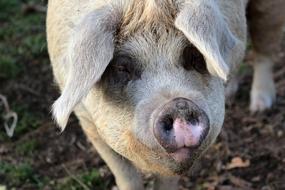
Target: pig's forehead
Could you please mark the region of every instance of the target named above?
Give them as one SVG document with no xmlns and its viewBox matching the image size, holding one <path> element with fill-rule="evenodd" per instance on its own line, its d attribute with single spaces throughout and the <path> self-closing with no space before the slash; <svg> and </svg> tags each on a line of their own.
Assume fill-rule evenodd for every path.
<svg viewBox="0 0 285 190">
<path fill-rule="evenodd" d="M 181 55 L 183 50 L 186 46 L 190 44 L 184 35 L 179 33 L 173 32 L 168 32 L 159 36 L 155 35 L 151 33 L 146 32 L 142 33 L 130 37 L 121 44 L 119 48 L 119 51 L 132 57 L 143 63 L 148 63 L 157 61 L 162 60 L 167 60 L 170 62 L 177 62 Z"/>
</svg>

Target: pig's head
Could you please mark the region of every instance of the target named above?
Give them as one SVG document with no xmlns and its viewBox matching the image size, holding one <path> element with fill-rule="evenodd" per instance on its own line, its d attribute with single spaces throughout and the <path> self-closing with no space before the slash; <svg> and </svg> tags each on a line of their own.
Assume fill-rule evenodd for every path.
<svg viewBox="0 0 285 190">
<path fill-rule="evenodd" d="M 232 64 L 239 59 L 234 54 L 241 54 L 242 50 L 240 43 L 231 32 L 218 7 L 213 0 L 199 0 L 177 5 L 167 2 L 167 6 L 159 5 L 158 1 L 151 1 L 130 5 L 122 5 L 104 6 L 88 14 L 77 27 L 71 40 L 69 48 L 68 57 L 71 66 L 65 87 L 61 96 L 54 105 L 54 115 L 61 127 L 65 127 L 69 115 L 75 106 L 81 101 L 90 114 L 101 138 L 117 152 L 132 161 L 138 168 L 163 174 L 178 174 L 190 168 L 196 159 L 213 143 L 220 131 L 224 118 L 225 107 L 224 82 L 228 77 Z"/>
</svg>

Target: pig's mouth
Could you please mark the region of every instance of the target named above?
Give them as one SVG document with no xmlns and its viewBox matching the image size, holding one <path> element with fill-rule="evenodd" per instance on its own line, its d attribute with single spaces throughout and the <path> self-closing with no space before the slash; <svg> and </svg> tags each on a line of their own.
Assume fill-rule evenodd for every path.
<svg viewBox="0 0 285 190">
<path fill-rule="evenodd" d="M 181 148 L 180 148 L 174 152 L 169 154 L 171 155 L 170 156 L 176 161 L 180 163 L 186 162 L 190 159 L 188 158 L 192 158 L 194 153 L 195 153 L 196 150 L 192 148 L 187 147 L 183 147 Z"/>
<path fill-rule="evenodd" d="M 177 166 L 174 170 L 175 173 L 180 174 L 181 174 L 187 171 L 193 166 L 195 161 L 198 160 L 201 155 L 202 155 L 203 149 L 201 145 L 202 145 L 202 141 L 199 141 L 199 144 L 198 144 L 194 146 L 185 146 L 185 145 L 176 149 L 176 150 L 169 152 L 167 152 L 169 156 L 170 160 L 171 158 Z M 203 133 L 204 139 L 207 135 L 209 130 L 207 130 Z"/>
<path fill-rule="evenodd" d="M 170 155 L 172 159 L 174 159 L 177 166 L 174 170 L 174 173 L 179 174 L 179 175 L 184 173 L 188 171 L 194 164 L 194 162 L 198 159 L 200 155 L 200 151 L 195 150 L 187 147 L 185 147 L 178 149 L 176 152 L 168 154 Z"/>
<path fill-rule="evenodd" d="M 199 151 L 198 151 L 196 147 L 185 147 L 187 146 L 180 148 L 173 152 L 169 153 L 169 154 L 176 162 L 180 163 L 184 163 L 196 158 Z"/>
<path fill-rule="evenodd" d="M 200 148 L 203 142 L 203 141 L 207 136 L 209 131 L 209 127 L 203 127 L 204 124 L 199 124 L 199 123 L 195 126 L 190 126 L 187 124 L 183 124 L 183 122 L 181 122 L 182 127 L 178 126 L 182 128 L 182 130 L 179 135 L 179 131 L 180 130 L 176 131 L 175 140 L 175 147 L 173 150 L 167 151 L 169 154 L 176 162 L 181 163 L 189 162 L 192 159 L 196 159 L 201 151 Z M 191 134 L 191 132 L 189 132 L 189 127 L 196 128 L 195 134 Z M 190 133 L 190 135 L 186 135 L 188 134 Z"/>
</svg>

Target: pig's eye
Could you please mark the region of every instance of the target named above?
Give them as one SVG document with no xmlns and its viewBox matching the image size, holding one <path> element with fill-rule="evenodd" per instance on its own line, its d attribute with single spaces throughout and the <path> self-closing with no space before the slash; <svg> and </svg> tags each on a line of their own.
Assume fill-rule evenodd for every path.
<svg viewBox="0 0 285 190">
<path fill-rule="evenodd" d="M 204 74 L 208 73 L 208 72 L 205 60 L 203 56 L 196 47 L 192 46 L 188 46 L 184 49 L 183 54 L 183 67 L 187 70 L 194 70 L 202 74 Z"/>
<path fill-rule="evenodd" d="M 115 57 L 112 61 L 110 65 L 111 67 L 112 72 L 112 76 L 109 77 L 113 78 L 116 81 L 120 83 L 126 83 L 132 79 L 133 72 L 134 68 L 131 58 L 127 57 L 123 56 L 125 57 Z"/>
<path fill-rule="evenodd" d="M 109 86 L 113 86 L 112 85 L 119 87 L 120 85 L 121 87 L 127 84 L 128 84 L 129 81 L 137 79 L 139 76 L 136 68 L 135 61 L 131 58 L 127 56 L 115 56 L 110 63 L 102 77 L 103 80 L 107 82 Z"/>
<path fill-rule="evenodd" d="M 129 75 L 131 71 L 130 70 L 129 66 L 125 65 L 121 64 L 123 65 L 116 65 L 118 64 L 112 66 L 112 67 L 115 71 L 116 72 L 119 74 L 125 75 Z"/>
</svg>

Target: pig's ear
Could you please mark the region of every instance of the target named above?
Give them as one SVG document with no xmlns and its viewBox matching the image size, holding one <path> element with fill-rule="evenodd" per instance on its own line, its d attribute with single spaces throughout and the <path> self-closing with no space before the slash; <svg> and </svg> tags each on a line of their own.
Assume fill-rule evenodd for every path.
<svg viewBox="0 0 285 190">
<path fill-rule="evenodd" d="M 175 21 L 175 25 L 179 30 L 183 32 L 188 39 L 204 56 L 207 63 L 207 67 L 210 73 L 216 76 L 219 76 L 226 81 L 229 73 L 229 67 L 228 63 L 229 59 L 229 55 L 232 50 L 236 44 L 237 40 L 234 36 L 229 29 L 225 20 L 222 14 L 217 5 L 215 0 L 187 0 L 185 4 L 178 14 Z"/>
<path fill-rule="evenodd" d="M 68 49 L 67 56 L 68 63 L 70 67 L 66 81 L 63 90 L 62 94 L 56 101 L 53 106 L 53 114 L 55 119 L 62 130 L 65 128 L 69 117 L 74 108 L 89 92 L 94 84 L 99 80 L 112 58 L 114 51 L 114 35 L 118 21 L 118 16 L 115 12 L 113 7 L 104 7 L 102 8 L 90 13 L 82 19 L 82 21 L 76 26 L 71 38 Z"/>
</svg>

